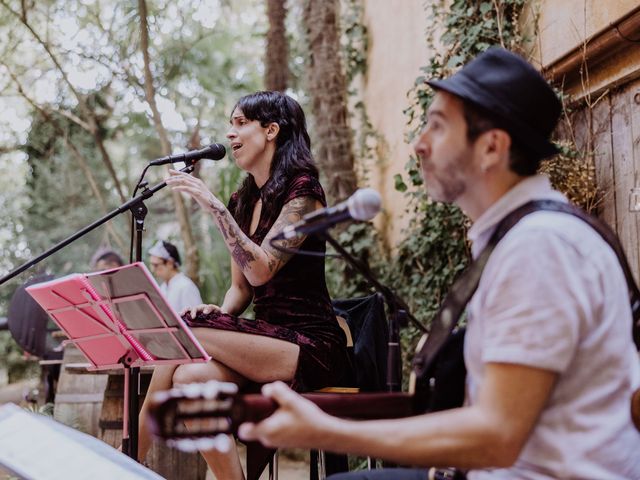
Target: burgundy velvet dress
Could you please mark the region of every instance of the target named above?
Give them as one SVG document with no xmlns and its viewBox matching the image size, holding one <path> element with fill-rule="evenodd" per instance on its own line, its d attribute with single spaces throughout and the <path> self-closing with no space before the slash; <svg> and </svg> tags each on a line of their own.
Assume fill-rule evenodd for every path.
<svg viewBox="0 0 640 480">
<path fill-rule="evenodd" d="M 267 336 L 298 344 L 300 349 L 297 369 L 291 387 L 298 391 L 309 391 L 331 385 L 340 385 L 349 369 L 345 335 L 337 323 L 325 282 L 324 258 L 297 254 L 292 256 L 271 280 L 265 284 L 254 288 L 254 306 L 255 320 L 214 312 L 206 315 L 198 314 L 194 320 L 188 314 L 183 317 L 190 327 L 205 327 Z M 250 239 L 257 244 L 261 243 L 279 215 L 283 205 L 295 198 L 305 196 L 311 197 L 326 205 L 324 193 L 318 180 L 308 175 L 300 175 L 290 181 L 281 205 L 263 205 L 258 225 Z M 299 249 L 317 252 L 325 252 L 326 242 L 310 234 Z M 229 204 L 229 209 L 234 215 L 237 197 L 234 193 Z"/>
</svg>

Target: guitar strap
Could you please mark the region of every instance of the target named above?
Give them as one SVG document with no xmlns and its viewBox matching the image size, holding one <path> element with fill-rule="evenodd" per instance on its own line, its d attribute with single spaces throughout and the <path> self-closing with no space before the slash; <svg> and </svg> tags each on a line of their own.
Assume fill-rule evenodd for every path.
<svg viewBox="0 0 640 480">
<path fill-rule="evenodd" d="M 525 216 L 536 211 L 550 211 L 561 212 L 573 215 L 588 223 L 611 247 L 616 254 L 626 279 L 628 288 L 633 320 L 633 336 L 636 346 L 640 349 L 640 292 L 633 278 L 627 259 L 616 235 L 605 223 L 590 215 L 572 204 L 551 200 L 535 200 L 525 204 L 508 214 L 497 226 L 486 247 L 455 282 L 443 302 L 432 323 L 431 329 L 424 343 L 419 349 L 413 360 L 413 370 L 417 378 L 424 378 L 430 368 L 457 325 L 468 303 L 478 287 L 483 270 L 494 248 L 507 232 Z"/>
</svg>

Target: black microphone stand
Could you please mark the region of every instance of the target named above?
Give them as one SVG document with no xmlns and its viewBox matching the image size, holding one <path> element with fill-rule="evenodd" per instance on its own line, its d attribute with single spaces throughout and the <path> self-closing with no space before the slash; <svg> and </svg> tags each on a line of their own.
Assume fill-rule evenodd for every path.
<svg viewBox="0 0 640 480">
<path fill-rule="evenodd" d="M 390 311 L 389 322 L 389 331 L 387 365 L 387 387 L 389 392 L 400 391 L 402 382 L 402 367 L 399 334 L 400 328 L 406 326 L 409 319 L 415 327 L 425 333 L 426 329 L 410 312 L 405 302 L 392 290 L 378 281 L 365 263 L 356 258 L 347 251 L 332 237 L 325 230 L 316 234 L 325 240 L 351 265 L 379 292 L 383 295 Z"/>
<path fill-rule="evenodd" d="M 61 249 L 118 215 L 129 210 L 132 212 L 135 222 L 136 240 L 135 244 L 136 254 L 136 261 L 142 262 L 142 236 L 144 229 L 144 221 L 148 211 L 144 202 L 168 184 L 164 181 L 149 189 L 146 182 L 138 183 L 143 191 L 138 195 L 89 225 L 57 244 L 37 257 L 20 266 L 0 279 L 0 286 L 4 283 L 50 256 Z M 123 438 L 122 450 L 130 457 L 137 461 L 138 442 L 139 386 L 139 367 L 131 367 L 130 358 L 126 354 L 122 360 L 125 371 L 125 397 L 128 397 L 128 418 L 123 418 L 123 422 L 128 422 L 129 439 Z M 194 170 L 194 160 L 185 160 L 186 166 L 179 171 L 190 173 Z"/>
</svg>

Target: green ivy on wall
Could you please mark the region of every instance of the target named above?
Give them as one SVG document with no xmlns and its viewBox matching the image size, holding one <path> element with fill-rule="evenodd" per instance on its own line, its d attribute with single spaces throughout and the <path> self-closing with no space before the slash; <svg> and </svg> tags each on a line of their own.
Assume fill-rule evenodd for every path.
<svg viewBox="0 0 640 480">
<path fill-rule="evenodd" d="M 407 163 L 404 176 L 398 175 L 394 178 L 397 191 L 404 192 L 412 219 L 398 246 L 390 252 L 383 248 L 374 230 L 366 226 L 352 226 L 341 234 L 339 239 L 345 246 L 370 265 L 373 271 L 383 283 L 393 287 L 400 296 L 406 300 L 414 316 L 428 325 L 453 281 L 468 263 L 469 251 L 466 239 L 467 217 L 456 207 L 432 201 L 424 191 L 416 159 L 412 157 Z M 430 20 L 426 40 L 432 55 L 409 93 L 410 105 L 405 111 L 409 125 L 414 126 L 408 136 L 411 141 L 422 124 L 433 93 L 424 82 L 426 78 L 444 77 L 491 45 L 501 45 L 516 51 L 521 50 L 525 40 L 519 26 L 525 0 L 483 1 L 456 0 L 449 2 L 438 0 L 425 7 L 425 13 Z M 357 73 L 366 71 L 366 54 L 353 55 L 353 45 L 368 45 L 365 28 L 357 26 L 359 16 L 348 14 L 350 27 L 345 29 L 347 69 Z M 367 293 L 369 287 L 345 265 L 328 268 L 329 283 L 346 296 Z M 406 373 L 419 333 L 417 329 L 410 327 L 403 330 L 401 335 Z M 342 11 L 359 13 L 357 0 L 345 0 Z M 376 140 L 375 132 L 369 132 L 369 148 L 359 152 L 359 158 L 371 157 L 371 139 Z M 367 128 L 366 122 L 360 126 Z"/>
</svg>

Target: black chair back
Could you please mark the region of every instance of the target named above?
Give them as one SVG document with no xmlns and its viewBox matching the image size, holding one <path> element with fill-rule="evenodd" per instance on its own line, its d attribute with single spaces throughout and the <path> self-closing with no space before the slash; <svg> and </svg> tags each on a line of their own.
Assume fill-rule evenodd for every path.
<svg viewBox="0 0 640 480">
<path fill-rule="evenodd" d="M 353 349 L 354 377 L 355 386 L 364 392 L 381 391 L 386 391 L 387 354 L 388 348 L 388 326 L 385 313 L 383 297 L 378 292 L 369 296 L 350 299 L 343 299 L 333 300 L 335 313 L 345 319 L 350 329 L 354 345 Z"/>
</svg>

